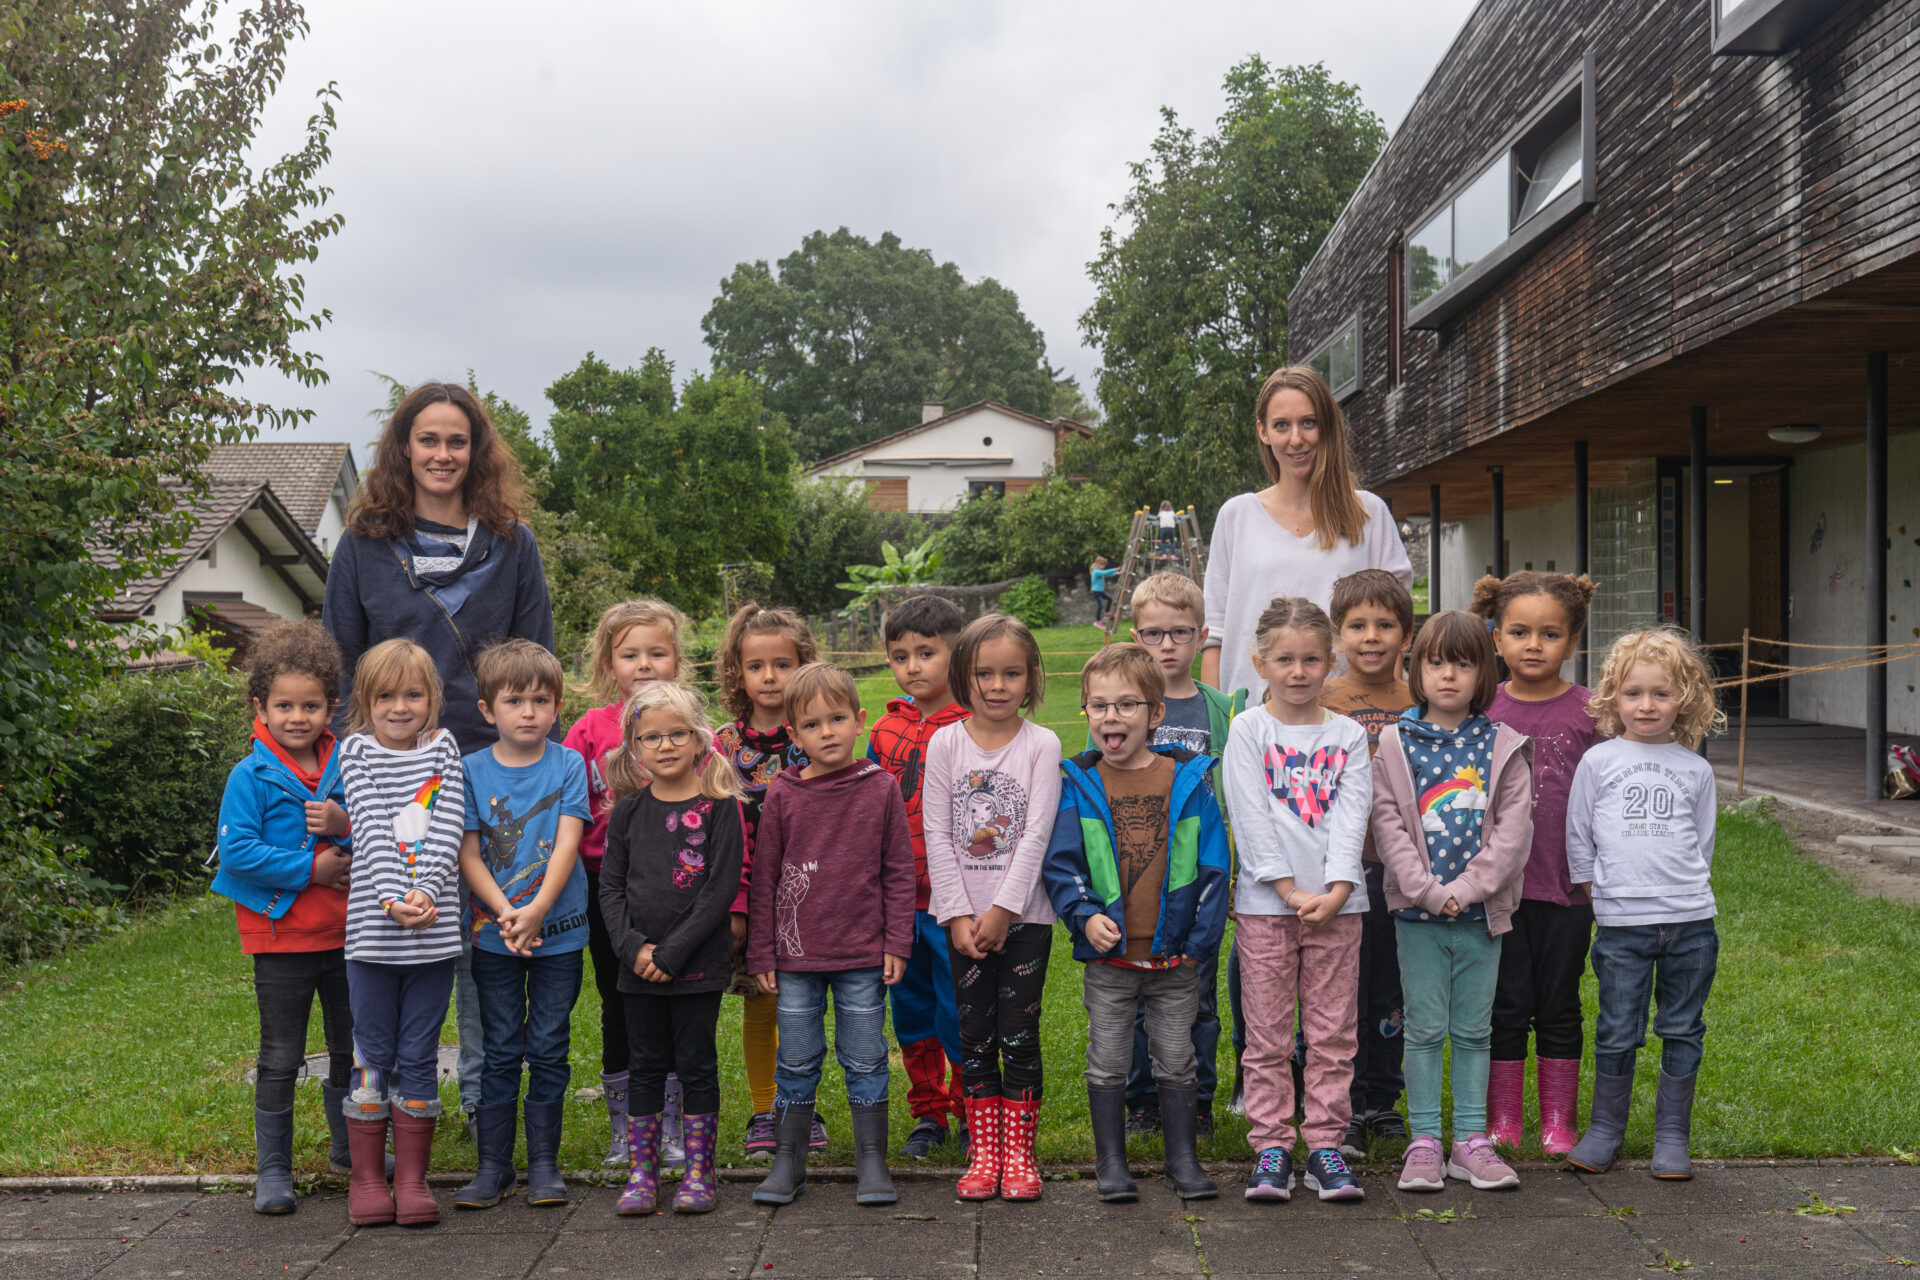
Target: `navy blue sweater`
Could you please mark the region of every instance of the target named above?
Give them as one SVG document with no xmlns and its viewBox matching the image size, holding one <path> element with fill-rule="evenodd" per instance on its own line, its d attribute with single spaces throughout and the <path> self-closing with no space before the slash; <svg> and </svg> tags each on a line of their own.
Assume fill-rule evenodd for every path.
<svg viewBox="0 0 1920 1280">
<path fill-rule="evenodd" d="M 345 664 L 335 731 L 342 735 L 350 710 L 353 670 L 364 651 L 389 638 L 404 637 L 421 645 L 433 656 L 445 690 L 440 725 L 453 733 L 464 755 L 491 745 L 498 736 L 478 710 L 478 691 L 471 667 L 483 649 L 508 638 L 525 638 L 553 648 L 552 612 L 539 551 L 531 531 L 521 523 L 512 539 L 496 536 L 483 525 L 477 526 L 459 568 L 448 573 L 422 575 L 415 571 L 409 543 L 343 533 L 333 555 L 326 585 L 322 622 L 338 643 Z"/>
</svg>

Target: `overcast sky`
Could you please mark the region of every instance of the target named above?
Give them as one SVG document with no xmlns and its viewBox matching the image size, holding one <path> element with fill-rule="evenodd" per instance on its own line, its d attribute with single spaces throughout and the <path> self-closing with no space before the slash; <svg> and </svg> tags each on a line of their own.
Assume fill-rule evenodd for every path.
<svg viewBox="0 0 1920 1280">
<path fill-rule="evenodd" d="M 1024 3 L 692 3 L 460 0 L 318 0 L 308 6 L 312 35 L 294 50 L 263 141 L 288 146 L 320 85 L 336 81 L 342 96 L 327 183 L 347 224 L 306 270 L 309 306 L 334 315 L 312 341 L 332 379 L 319 389 L 255 379 L 252 390 L 316 412 L 299 437 L 351 441 L 363 466 L 382 394 L 371 369 L 409 381 L 466 373 L 545 420 L 544 388 L 591 350 L 617 366 L 637 364 L 649 346 L 663 347 L 683 378 L 708 363 L 699 321 L 736 262 L 784 257 L 808 231 L 845 225 L 869 239 L 890 230 L 975 279 L 991 275 L 1013 289 L 1046 338 L 1050 359 L 1092 388 L 1098 353 L 1083 346 L 1077 320 L 1092 298 L 1085 267 L 1127 184 L 1126 164 L 1145 157 L 1163 104 L 1203 131 L 1219 116 L 1223 73 L 1251 52 L 1279 64 L 1322 61 L 1394 129 L 1470 9 L 1472 0 Z"/>
</svg>

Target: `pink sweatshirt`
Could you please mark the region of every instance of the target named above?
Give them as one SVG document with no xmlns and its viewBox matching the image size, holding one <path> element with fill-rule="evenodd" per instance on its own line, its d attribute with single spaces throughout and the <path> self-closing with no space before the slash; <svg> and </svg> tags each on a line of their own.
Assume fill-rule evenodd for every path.
<svg viewBox="0 0 1920 1280">
<path fill-rule="evenodd" d="M 578 752 L 586 762 L 591 820 L 582 837 L 579 849 L 580 860 L 591 876 L 597 878 L 602 863 L 611 806 L 609 787 L 606 778 L 606 758 L 622 745 L 624 725 L 622 715 L 625 702 L 616 702 L 587 712 L 576 721 L 564 738 L 564 745 Z"/>
<path fill-rule="evenodd" d="M 992 752 L 978 746 L 964 721 L 940 728 L 929 741 L 922 787 L 922 813 L 931 895 L 929 909 L 941 925 L 963 915 L 977 916 L 994 905 L 1012 912 L 1018 923 L 1051 924 L 1057 919 L 1039 875 L 1052 832 L 1061 792 L 1061 745 L 1054 732 L 1028 720 L 1008 744 Z"/>
</svg>

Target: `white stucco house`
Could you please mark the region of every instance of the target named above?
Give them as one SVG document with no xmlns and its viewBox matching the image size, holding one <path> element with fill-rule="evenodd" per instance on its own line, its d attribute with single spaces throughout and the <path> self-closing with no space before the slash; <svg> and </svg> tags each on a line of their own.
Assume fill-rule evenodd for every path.
<svg viewBox="0 0 1920 1280">
<path fill-rule="evenodd" d="M 1092 428 L 1066 418 L 1047 420 L 992 401 L 981 401 L 948 413 L 940 403 L 923 405 L 921 423 L 825 459 L 808 468 L 807 475 L 859 478 L 867 484 L 870 504 L 878 509 L 929 512 L 949 511 L 971 495 L 988 489 L 1004 496 L 1041 483 L 1069 436 L 1091 436 Z"/>
</svg>

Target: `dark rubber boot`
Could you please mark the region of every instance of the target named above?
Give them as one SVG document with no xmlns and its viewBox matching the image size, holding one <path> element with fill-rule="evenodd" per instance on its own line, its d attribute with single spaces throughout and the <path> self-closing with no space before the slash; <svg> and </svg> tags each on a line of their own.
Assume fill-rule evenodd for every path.
<svg viewBox="0 0 1920 1280">
<path fill-rule="evenodd" d="M 1088 1085 L 1089 1109 L 1096 1153 L 1097 1196 L 1102 1202 L 1131 1202 L 1137 1199 L 1137 1186 L 1131 1175 L 1126 1152 L 1126 1107 L 1124 1086 L 1102 1086 Z"/>
<path fill-rule="evenodd" d="M 1198 1161 L 1196 1150 L 1197 1094 L 1195 1086 L 1171 1086 L 1161 1083 L 1159 1089 L 1166 1173 L 1182 1200 L 1215 1198 L 1219 1189 Z"/>
<path fill-rule="evenodd" d="M 538 1102 L 529 1099 L 523 1104 L 527 1144 L 528 1204 L 538 1206 L 555 1206 L 568 1204 L 566 1184 L 558 1166 L 557 1157 L 562 1135 L 564 1101 Z"/>
<path fill-rule="evenodd" d="M 454 1194 L 455 1207 L 463 1209 L 480 1209 L 492 1207 L 514 1193 L 517 1181 L 513 1161 L 516 1132 L 517 1109 L 514 1102 L 479 1107 L 475 1114 L 477 1169 L 473 1179 Z"/>
<path fill-rule="evenodd" d="M 857 1177 L 856 1204 L 869 1206 L 892 1205 L 898 1200 L 887 1162 L 888 1106 L 885 1101 L 873 1104 L 850 1104 Z"/>
<path fill-rule="evenodd" d="M 256 1183 L 254 1207 L 256 1213 L 276 1215 L 290 1213 L 296 1209 L 297 1198 L 291 1173 L 293 1118 L 292 1108 L 275 1114 L 256 1109 Z"/>
<path fill-rule="evenodd" d="M 1633 1082 L 1631 1074 L 1614 1076 L 1595 1072 L 1588 1128 L 1566 1159 L 1576 1169 L 1596 1174 L 1607 1172 L 1617 1157 L 1622 1146 L 1630 1108 Z"/>
<path fill-rule="evenodd" d="M 814 1111 L 814 1104 L 790 1104 L 776 1111 L 776 1148 L 768 1174 L 756 1188 L 752 1198 L 757 1203 L 787 1205 L 805 1190 L 806 1168 Z"/>
<path fill-rule="evenodd" d="M 1650 1172 L 1658 1179 L 1682 1180 L 1691 1178 L 1692 1172 L 1689 1153 L 1691 1116 L 1698 1072 L 1681 1078 L 1669 1075 L 1662 1070 L 1659 1078 L 1655 1109 L 1654 1144 Z"/>
</svg>

